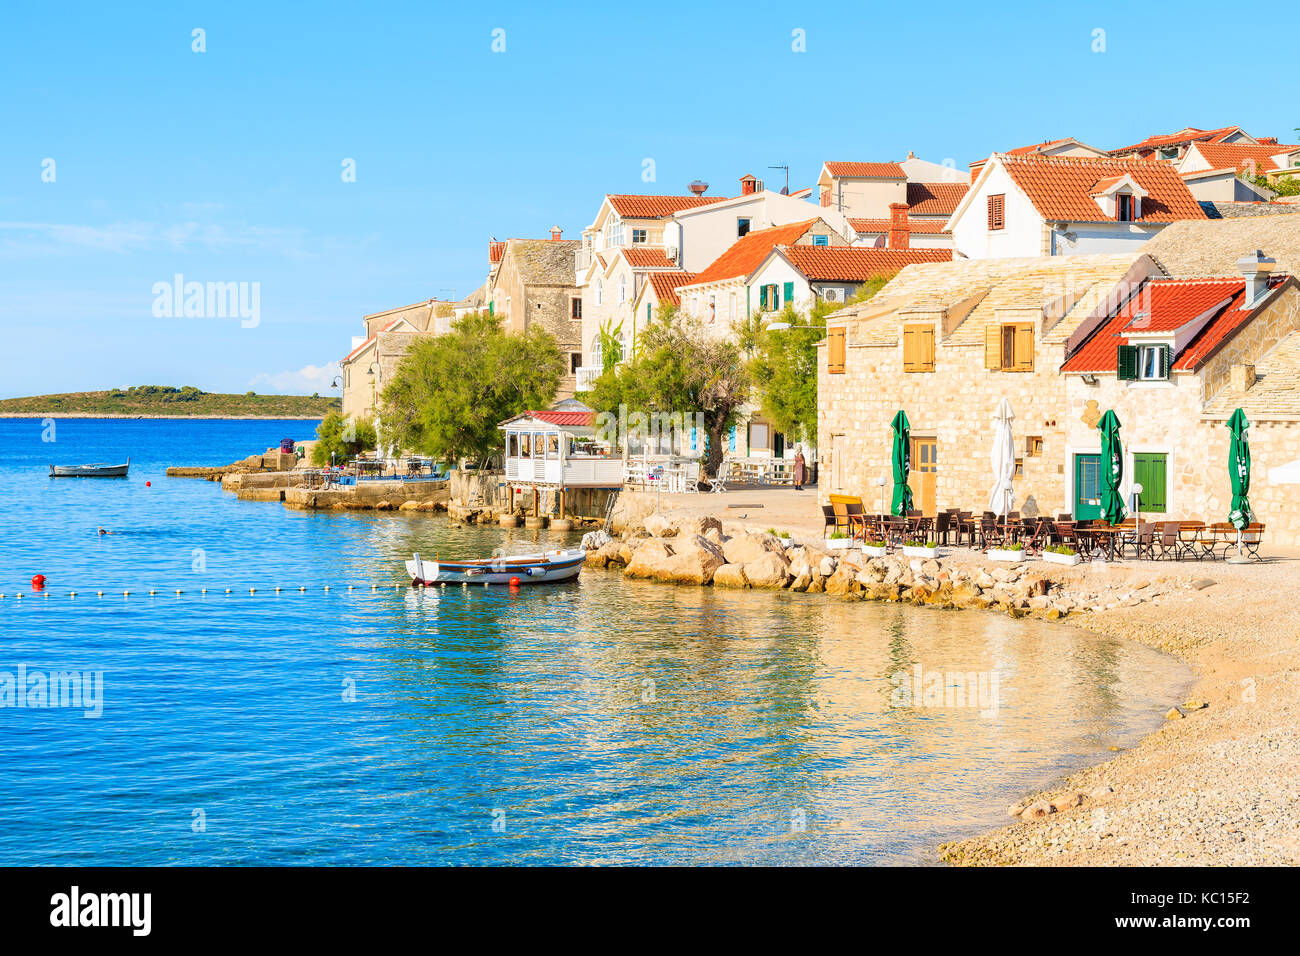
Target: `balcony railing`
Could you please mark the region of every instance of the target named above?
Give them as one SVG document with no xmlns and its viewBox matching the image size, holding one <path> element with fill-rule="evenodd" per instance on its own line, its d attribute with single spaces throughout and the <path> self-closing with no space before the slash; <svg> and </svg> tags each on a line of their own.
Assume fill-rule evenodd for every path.
<svg viewBox="0 0 1300 956">
<path fill-rule="evenodd" d="M 580 366 L 576 372 L 576 379 L 575 388 L 579 391 L 585 391 L 589 390 L 593 387 L 595 380 L 599 377 L 602 372 L 602 368 L 598 366 Z"/>
</svg>

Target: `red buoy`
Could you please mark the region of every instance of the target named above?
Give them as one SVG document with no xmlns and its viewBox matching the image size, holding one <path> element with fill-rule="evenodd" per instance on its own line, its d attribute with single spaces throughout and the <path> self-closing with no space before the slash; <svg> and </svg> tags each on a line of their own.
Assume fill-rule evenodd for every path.
<svg viewBox="0 0 1300 956">
<path fill-rule="evenodd" d="M 43 590 L 46 580 L 45 576 L 41 574 L 36 574 L 31 580 L 32 589 L 36 591 Z"/>
<path fill-rule="evenodd" d="M 146 481 L 146 487 L 151 487 L 151 481 Z"/>
<path fill-rule="evenodd" d="M 520 580 L 517 576 L 513 577 L 509 580 L 509 585 L 513 588 L 517 588 L 520 584 Z"/>
</svg>

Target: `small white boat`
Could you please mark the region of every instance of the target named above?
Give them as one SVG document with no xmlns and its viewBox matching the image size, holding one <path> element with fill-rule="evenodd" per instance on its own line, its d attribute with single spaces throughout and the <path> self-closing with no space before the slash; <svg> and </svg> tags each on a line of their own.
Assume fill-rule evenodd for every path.
<svg viewBox="0 0 1300 956">
<path fill-rule="evenodd" d="M 128 458 L 126 463 L 115 465 L 100 463 L 95 463 L 84 465 L 62 466 L 50 465 L 50 477 L 126 477 L 128 472 L 130 459 Z"/>
<path fill-rule="evenodd" d="M 405 564 L 414 586 L 458 583 L 479 584 L 523 585 L 569 581 L 577 577 L 584 563 L 586 551 L 580 548 L 464 561 L 422 560 L 418 553 Z"/>
</svg>

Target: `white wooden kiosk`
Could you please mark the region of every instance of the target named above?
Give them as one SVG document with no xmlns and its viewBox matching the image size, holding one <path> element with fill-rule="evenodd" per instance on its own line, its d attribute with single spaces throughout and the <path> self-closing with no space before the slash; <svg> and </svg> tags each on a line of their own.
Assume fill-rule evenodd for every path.
<svg viewBox="0 0 1300 956">
<path fill-rule="evenodd" d="M 558 495 L 559 518 L 565 518 L 565 489 L 616 489 L 622 486 L 623 464 L 622 458 L 596 439 L 595 414 L 591 409 L 575 401 L 567 401 L 553 409 L 527 411 L 499 424 L 499 428 L 505 433 L 505 479 L 510 488 L 512 511 L 516 489 L 527 488 L 534 491 L 534 514 L 540 513 L 540 491 L 555 490 Z"/>
</svg>

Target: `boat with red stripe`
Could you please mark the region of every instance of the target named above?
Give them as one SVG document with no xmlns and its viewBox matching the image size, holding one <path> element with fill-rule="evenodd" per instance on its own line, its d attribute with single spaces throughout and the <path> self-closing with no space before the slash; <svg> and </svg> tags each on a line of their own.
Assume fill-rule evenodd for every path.
<svg viewBox="0 0 1300 956">
<path fill-rule="evenodd" d="M 561 582 L 575 579 L 579 575 L 587 553 L 582 547 L 527 554 L 460 561 L 425 560 L 417 553 L 405 564 L 413 586 L 428 586 L 444 584 L 479 584 L 524 585 Z"/>
</svg>

